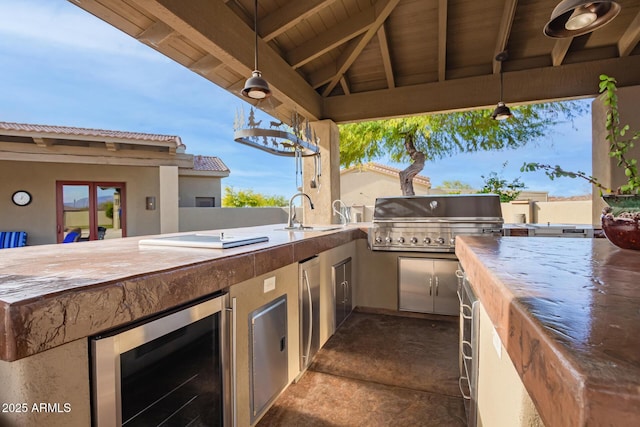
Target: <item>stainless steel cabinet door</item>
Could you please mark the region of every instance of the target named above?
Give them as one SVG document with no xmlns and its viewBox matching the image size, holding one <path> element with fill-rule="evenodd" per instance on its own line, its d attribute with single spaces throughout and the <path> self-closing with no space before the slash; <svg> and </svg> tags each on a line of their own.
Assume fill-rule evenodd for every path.
<svg viewBox="0 0 640 427">
<path fill-rule="evenodd" d="M 288 383 L 287 319 L 287 307 L 286 294 L 250 314 L 251 362 L 251 419 L 252 423 L 259 416 Z"/>
<path fill-rule="evenodd" d="M 433 260 L 434 271 L 433 288 L 434 296 L 434 301 L 433 312 L 437 314 L 456 315 L 459 313 L 459 303 L 457 295 L 458 281 L 456 274 L 458 267 L 458 261 L 454 260 Z"/>
<path fill-rule="evenodd" d="M 402 311 L 407 311 L 429 313 L 433 310 L 434 301 L 433 264 L 433 259 L 398 257 L 399 283 L 399 309 Z"/>
<path fill-rule="evenodd" d="M 332 276 L 334 300 L 334 320 L 335 328 L 337 329 L 351 312 L 353 307 L 352 298 L 351 260 L 351 258 L 347 258 L 332 267 Z"/>
</svg>

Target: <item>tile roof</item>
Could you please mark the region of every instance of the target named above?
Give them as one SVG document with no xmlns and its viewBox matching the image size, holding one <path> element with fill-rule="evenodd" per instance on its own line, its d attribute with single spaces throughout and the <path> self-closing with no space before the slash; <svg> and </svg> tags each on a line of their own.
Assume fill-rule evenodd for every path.
<svg viewBox="0 0 640 427">
<path fill-rule="evenodd" d="M 53 134 L 62 136 L 97 137 L 101 137 L 146 141 L 167 142 L 175 142 L 178 147 L 185 147 L 179 136 L 154 134 L 96 129 L 74 127 L 16 123 L 6 122 L 0 122 L 0 130 L 22 132 L 30 133 Z"/>
<path fill-rule="evenodd" d="M 349 168 L 341 170 L 341 174 L 354 171 L 369 171 L 376 172 L 391 176 L 397 177 L 401 169 L 396 168 L 384 165 L 378 163 L 370 162 L 369 163 L 353 166 Z M 431 183 L 430 178 L 423 175 L 415 175 L 413 182 L 419 184 L 426 186 L 431 189 Z"/>
<path fill-rule="evenodd" d="M 193 159 L 194 165 L 193 170 L 198 171 L 207 171 L 226 172 L 230 171 L 220 158 L 213 156 L 194 155 Z"/>
</svg>

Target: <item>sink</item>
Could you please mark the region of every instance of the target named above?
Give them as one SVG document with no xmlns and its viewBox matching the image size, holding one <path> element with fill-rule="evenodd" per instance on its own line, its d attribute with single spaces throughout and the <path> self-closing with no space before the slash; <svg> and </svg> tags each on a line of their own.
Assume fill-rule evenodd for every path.
<svg viewBox="0 0 640 427">
<path fill-rule="evenodd" d="M 305 226 L 302 228 L 297 227 L 293 228 L 286 228 L 288 227 L 276 229 L 276 231 L 280 231 L 303 232 L 322 232 L 341 229 L 343 227 L 339 225 L 330 225 L 326 226 Z"/>
<path fill-rule="evenodd" d="M 185 247 L 204 248 L 223 249 L 263 242 L 270 240 L 265 236 L 235 236 L 224 233 L 216 234 L 197 234 L 192 234 L 177 236 L 159 237 L 155 238 L 143 239 L 139 241 L 139 246 L 174 246 Z"/>
</svg>

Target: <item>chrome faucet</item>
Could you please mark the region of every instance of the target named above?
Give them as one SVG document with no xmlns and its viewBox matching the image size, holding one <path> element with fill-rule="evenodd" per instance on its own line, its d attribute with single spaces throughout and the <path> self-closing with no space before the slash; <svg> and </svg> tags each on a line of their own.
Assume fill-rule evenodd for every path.
<svg viewBox="0 0 640 427">
<path fill-rule="evenodd" d="M 343 226 L 348 224 L 350 221 L 350 209 L 341 199 L 335 199 L 332 204 L 332 208 L 333 212 L 339 216 Z M 337 203 L 339 207 L 335 207 Z"/>
<path fill-rule="evenodd" d="M 297 228 L 293 225 L 296 218 L 296 213 L 293 207 L 293 202 L 295 198 L 299 196 L 303 196 L 307 198 L 311 209 L 315 209 L 313 203 L 309 195 L 301 191 L 292 196 L 289 202 L 289 216 L 288 220 L 287 229 L 292 229 Z M 299 223 L 299 228 L 303 228 L 302 223 Z"/>
</svg>

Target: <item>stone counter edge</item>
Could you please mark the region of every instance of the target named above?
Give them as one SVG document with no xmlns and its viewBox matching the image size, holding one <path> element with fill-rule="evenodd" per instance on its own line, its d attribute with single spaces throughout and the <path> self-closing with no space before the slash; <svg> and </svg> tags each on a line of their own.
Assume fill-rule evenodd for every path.
<svg viewBox="0 0 640 427">
<path fill-rule="evenodd" d="M 13 361 L 27 357 L 78 339 L 84 338 L 137 321 L 216 293 L 236 284 L 300 261 L 316 254 L 358 239 L 366 238 L 366 231 L 359 228 L 350 228 L 236 255 L 126 278 L 116 281 L 101 283 L 41 297 L 16 304 L 0 303 L 0 360 Z"/>
</svg>

